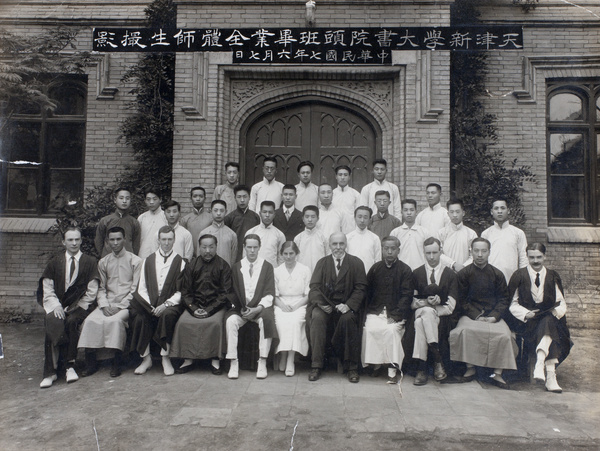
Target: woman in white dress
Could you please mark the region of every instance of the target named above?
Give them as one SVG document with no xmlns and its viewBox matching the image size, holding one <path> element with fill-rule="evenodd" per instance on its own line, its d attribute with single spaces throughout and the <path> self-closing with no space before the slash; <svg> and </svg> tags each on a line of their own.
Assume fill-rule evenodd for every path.
<svg viewBox="0 0 600 451">
<path fill-rule="evenodd" d="M 280 252 L 284 262 L 274 270 L 276 296 L 274 302 L 274 310 L 276 326 L 280 341 L 276 350 L 279 355 L 279 371 L 285 371 L 285 376 L 293 376 L 295 372 L 294 360 L 296 351 L 305 356 L 309 347 L 305 327 L 305 319 L 311 273 L 308 267 L 296 261 L 299 250 L 294 241 L 287 241 L 282 246 Z"/>
</svg>

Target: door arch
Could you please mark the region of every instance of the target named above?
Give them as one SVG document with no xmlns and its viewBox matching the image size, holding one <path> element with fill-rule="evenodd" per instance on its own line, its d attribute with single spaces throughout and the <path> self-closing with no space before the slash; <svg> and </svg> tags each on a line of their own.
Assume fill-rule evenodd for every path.
<svg viewBox="0 0 600 451">
<path fill-rule="evenodd" d="M 297 163 L 306 160 L 314 162 L 313 183 L 329 182 L 335 186 L 335 167 L 344 164 L 352 168 L 351 186 L 359 190 L 370 181 L 370 163 L 380 154 L 379 143 L 380 133 L 376 123 L 358 110 L 347 104 L 311 98 L 270 105 L 252 114 L 242 128 L 240 137 L 242 150 L 241 160 L 245 163 L 243 170 L 246 183 L 251 184 L 262 179 L 262 162 L 266 156 L 275 156 L 278 161 L 278 169 L 277 180 L 283 183 L 298 184 Z"/>
</svg>

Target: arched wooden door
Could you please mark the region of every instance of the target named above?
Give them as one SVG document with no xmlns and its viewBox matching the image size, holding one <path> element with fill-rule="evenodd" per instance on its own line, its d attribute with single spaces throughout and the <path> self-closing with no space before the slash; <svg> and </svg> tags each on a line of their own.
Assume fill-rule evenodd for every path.
<svg viewBox="0 0 600 451">
<path fill-rule="evenodd" d="M 326 181 L 335 185 L 334 167 L 344 164 L 353 168 L 351 185 L 358 190 L 370 181 L 370 165 L 377 152 L 377 137 L 373 126 L 358 113 L 342 106 L 314 101 L 306 101 L 277 107 L 264 112 L 251 120 L 241 141 L 245 151 L 245 182 L 250 185 L 262 179 L 262 164 L 264 157 L 272 155 L 278 159 L 278 169 L 277 180 L 286 183 L 298 184 L 297 166 L 300 161 L 309 160 L 316 164 L 312 182 L 318 184 Z"/>
</svg>

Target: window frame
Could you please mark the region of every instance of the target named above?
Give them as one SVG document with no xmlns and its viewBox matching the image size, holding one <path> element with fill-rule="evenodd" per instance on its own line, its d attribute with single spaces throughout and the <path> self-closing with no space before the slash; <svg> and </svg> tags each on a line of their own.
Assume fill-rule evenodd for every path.
<svg viewBox="0 0 600 451">
<path fill-rule="evenodd" d="M 59 75 L 49 75 L 49 82 L 43 87 L 43 92 L 48 95 L 52 90 L 62 85 L 67 86 L 77 91 L 82 96 L 83 102 L 81 114 L 58 114 L 42 108 L 36 113 L 15 113 L 9 118 L 6 127 L 11 127 L 11 123 L 39 124 L 39 131 L 38 156 L 40 165 L 36 179 L 36 189 L 37 195 L 34 208 L 28 209 L 9 209 L 9 181 L 8 176 L 11 169 L 20 167 L 13 165 L 9 161 L 0 163 L 0 217 L 44 217 L 55 216 L 59 208 L 52 208 L 52 189 L 51 182 L 53 173 L 63 171 L 78 171 L 79 187 L 78 199 L 82 199 L 85 170 L 88 91 L 88 75 L 81 75 L 61 74 Z M 49 135 L 48 130 L 54 125 L 64 125 L 74 124 L 80 125 L 83 130 L 80 167 L 70 168 L 53 166 L 50 162 L 51 158 Z"/>
<path fill-rule="evenodd" d="M 547 184 L 547 216 L 549 226 L 590 226 L 594 227 L 600 225 L 600 177 L 599 150 L 600 123 L 596 111 L 596 103 L 600 93 L 600 78 L 592 79 L 548 79 L 546 93 L 546 142 Z M 552 208 L 551 136 L 558 133 L 567 134 L 579 134 L 583 135 L 584 152 L 583 161 L 584 193 L 584 209 L 583 218 L 563 218 L 555 217 Z M 583 116 L 581 120 L 568 120 L 552 121 L 550 117 L 550 103 L 552 98 L 559 94 L 572 94 L 580 98 L 582 102 Z"/>
</svg>

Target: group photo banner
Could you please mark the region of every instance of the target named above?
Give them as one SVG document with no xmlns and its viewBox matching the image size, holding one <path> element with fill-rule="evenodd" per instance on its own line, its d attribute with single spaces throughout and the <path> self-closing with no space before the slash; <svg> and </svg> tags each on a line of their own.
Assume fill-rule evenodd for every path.
<svg viewBox="0 0 600 451">
<path fill-rule="evenodd" d="M 387 28 L 280 28 L 200 29 L 102 28 L 93 29 L 93 50 L 100 52 L 233 52 L 233 63 L 247 63 L 376 64 L 391 64 L 391 50 L 444 50 L 459 51 L 518 50 L 523 48 L 523 32 L 521 26 L 479 26 L 475 27 L 409 27 Z"/>
</svg>

